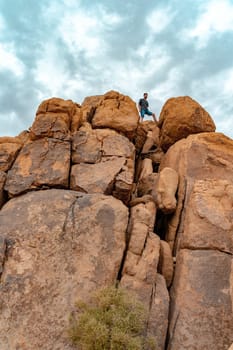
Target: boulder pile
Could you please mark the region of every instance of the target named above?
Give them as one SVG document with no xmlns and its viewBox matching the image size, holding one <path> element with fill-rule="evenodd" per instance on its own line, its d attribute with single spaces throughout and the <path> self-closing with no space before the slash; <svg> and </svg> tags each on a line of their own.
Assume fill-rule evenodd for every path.
<svg viewBox="0 0 233 350">
<path fill-rule="evenodd" d="M 197 102 L 186 96 L 169 99 L 162 109 L 158 123 L 147 121 L 140 123 L 136 104 L 130 98 L 115 91 L 110 91 L 103 95 L 87 97 L 82 104 L 58 98 L 52 98 L 41 103 L 31 128 L 17 137 L 0 137 L 0 350 L 18 349 L 69 350 L 74 349 L 67 335 L 68 321 L 78 299 L 87 301 L 92 291 L 104 286 L 116 284 L 134 292 L 143 303 L 148 311 L 147 332 L 155 336 L 158 350 L 227 350 L 233 342 L 233 276 L 233 140 L 220 133 L 216 133 L 213 119 Z"/>
</svg>

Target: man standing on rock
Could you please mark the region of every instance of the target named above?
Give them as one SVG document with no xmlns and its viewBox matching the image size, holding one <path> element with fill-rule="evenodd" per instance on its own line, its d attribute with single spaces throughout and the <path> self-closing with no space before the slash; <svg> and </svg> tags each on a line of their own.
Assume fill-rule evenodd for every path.
<svg viewBox="0 0 233 350">
<path fill-rule="evenodd" d="M 140 122 L 142 122 L 144 118 L 145 114 L 148 115 L 152 116 L 155 123 L 156 122 L 157 124 L 157 121 L 154 113 L 153 113 L 148 109 L 149 105 L 147 98 L 148 98 L 148 93 L 144 93 L 143 96 L 144 97 L 139 100 L 138 106 L 140 114 Z"/>
</svg>

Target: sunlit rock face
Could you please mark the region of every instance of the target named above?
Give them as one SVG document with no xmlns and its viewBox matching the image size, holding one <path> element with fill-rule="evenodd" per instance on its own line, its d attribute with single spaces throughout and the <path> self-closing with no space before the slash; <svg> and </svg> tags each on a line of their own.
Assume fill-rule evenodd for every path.
<svg viewBox="0 0 233 350">
<path fill-rule="evenodd" d="M 130 98 L 115 91 L 110 91 L 104 95 L 102 100 L 98 105 L 92 120 L 92 124 L 94 128 L 101 128 L 105 127 L 113 129 L 123 133 L 131 139 L 135 136 L 139 120 L 139 116 L 135 102 Z"/>
<path fill-rule="evenodd" d="M 215 125 L 211 117 L 205 109 L 199 104 L 194 100 L 188 96 L 183 97 L 171 98 L 165 104 L 162 109 L 159 119 L 159 125 L 161 129 L 160 139 L 161 141 L 161 146 L 165 151 L 173 144 L 177 141 L 188 136 L 188 135 L 193 134 L 204 132 L 215 132 Z"/>
<path fill-rule="evenodd" d="M 88 301 L 91 293 L 99 288 L 113 284 L 132 292 L 143 302 L 148 313 L 145 333 L 155 336 L 158 350 L 196 349 L 201 350 L 227 350 L 233 342 L 233 290 L 232 286 L 233 226 L 233 141 L 222 134 L 215 132 L 214 122 L 206 111 L 195 101 L 188 97 L 172 98 L 164 105 L 158 123 L 147 121 L 140 123 L 135 102 L 118 92 L 110 90 L 107 94 L 87 97 L 81 104 L 70 100 L 51 98 L 41 103 L 31 128 L 17 136 L 0 138 L 0 337 L 1 350 L 17 349 L 70 350 L 74 348 L 67 335 L 69 317 L 74 310 L 77 299 Z"/>
</svg>

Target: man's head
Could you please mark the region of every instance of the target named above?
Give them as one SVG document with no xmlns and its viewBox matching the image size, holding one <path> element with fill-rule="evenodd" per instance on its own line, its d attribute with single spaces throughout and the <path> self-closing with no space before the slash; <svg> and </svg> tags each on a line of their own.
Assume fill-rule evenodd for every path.
<svg viewBox="0 0 233 350">
<path fill-rule="evenodd" d="M 143 95 L 145 100 L 146 98 L 147 100 L 148 95 L 149 94 L 145 92 Z"/>
</svg>

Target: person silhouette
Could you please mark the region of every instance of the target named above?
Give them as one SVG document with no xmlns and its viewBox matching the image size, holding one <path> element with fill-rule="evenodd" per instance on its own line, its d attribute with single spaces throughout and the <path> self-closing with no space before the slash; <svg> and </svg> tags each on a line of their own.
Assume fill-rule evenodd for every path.
<svg viewBox="0 0 233 350">
<path fill-rule="evenodd" d="M 145 115 L 148 115 L 153 117 L 154 122 L 158 123 L 157 122 L 156 118 L 155 113 L 151 112 L 149 109 L 149 103 L 147 99 L 148 97 L 148 93 L 145 92 L 143 95 L 143 98 L 140 99 L 138 103 L 138 106 L 140 114 L 140 122 L 142 122 L 144 118 Z"/>
</svg>

